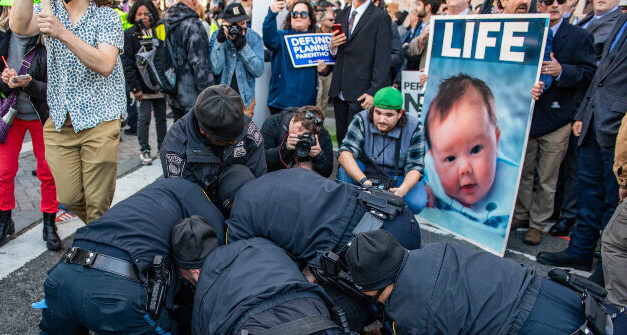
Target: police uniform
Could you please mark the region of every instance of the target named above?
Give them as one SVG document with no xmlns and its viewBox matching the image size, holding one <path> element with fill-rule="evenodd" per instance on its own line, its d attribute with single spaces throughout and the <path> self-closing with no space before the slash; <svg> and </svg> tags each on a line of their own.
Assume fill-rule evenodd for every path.
<svg viewBox="0 0 627 335">
<path fill-rule="evenodd" d="M 328 308 L 330 301 L 322 288 L 316 284 L 308 282 L 287 252 L 273 243 L 263 238 L 254 238 L 236 242 L 217 248 L 204 260 L 195 295 L 192 322 L 192 333 L 196 335 L 213 334 L 219 335 L 234 334 L 240 335 L 244 329 L 250 334 L 258 334 L 266 330 L 297 320 L 309 317 L 321 317 L 329 322 L 330 313 Z M 331 322 L 327 332 L 314 334 L 341 334 Z M 299 331 L 285 332 L 291 334 L 305 333 L 302 326 Z"/>
<path fill-rule="evenodd" d="M 363 287 L 362 291 L 374 291 L 381 290 L 393 283 L 393 288 L 385 303 L 385 314 L 394 320 L 396 333 L 403 334 L 571 334 L 584 324 L 585 318 L 581 297 L 573 290 L 535 274 L 534 270 L 500 257 L 453 243 L 432 243 L 418 250 L 406 251 L 388 233 L 381 231 L 373 231 L 358 235 L 346 252 L 346 263 L 356 284 Z"/>
<path fill-rule="evenodd" d="M 343 183 L 339 184 L 312 171 L 300 168 L 292 168 L 269 173 L 246 183 L 236 194 L 228 221 L 227 243 L 254 237 L 263 237 L 275 243 L 289 252 L 296 260 L 317 266 L 320 253 L 326 251 L 338 251 L 353 237 L 352 233 L 367 212 L 366 208 L 357 201 L 362 191 L 354 185 Z M 383 229 L 389 230 L 408 249 L 420 248 L 420 229 L 410 210 L 405 207 L 402 213 L 392 221 L 383 221 Z"/>
<path fill-rule="evenodd" d="M 233 164 L 239 164 L 247 166 L 257 178 L 266 172 L 266 162 L 262 135 L 255 123 L 243 113 L 243 103 L 239 94 L 229 86 L 221 84 L 208 87 L 199 94 L 192 112 L 188 113 L 173 125 L 164 139 L 161 150 L 161 160 L 165 178 L 182 177 L 199 184 L 214 203 L 218 204 L 217 197 L 218 188 L 217 181 L 224 169 Z M 226 143 L 235 142 L 228 146 L 218 146 L 211 143 L 206 136 L 210 137 L 214 140 Z"/>
<path fill-rule="evenodd" d="M 167 310 L 171 305 L 174 288 L 177 284 L 176 276 L 171 275 L 164 307 L 156 316 L 147 311 L 147 283 L 155 256 L 162 256 L 164 269 L 170 269 L 170 242 L 172 229 L 181 219 L 196 215 L 203 217 L 215 232 L 220 244 L 224 243 L 224 219 L 221 213 L 206 197 L 199 186 L 182 178 L 161 179 L 113 207 L 98 220 L 77 230 L 72 247 L 49 274 L 44 284 L 47 308 L 43 310 L 43 318 L 40 324 L 43 334 L 88 334 L 88 329 L 99 334 L 118 333 L 134 334 L 177 333 L 176 324 Z"/>
<path fill-rule="evenodd" d="M 160 152 L 163 171 L 166 178 L 175 177 L 182 177 L 201 185 L 207 193 L 215 194 L 217 190 L 217 180 L 224 168 L 234 164 L 247 165 L 257 178 L 266 172 L 266 161 L 262 135 L 255 123 L 249 117 L 245 116 L 246 126 L 244 131 L 240 136 L 235 144 L 229 147 L 218 147 L 211 144 L 199 131 L 194 113 L 188 113 L 174 124 L 168 132 L 165 138 Z"/>
</svg>

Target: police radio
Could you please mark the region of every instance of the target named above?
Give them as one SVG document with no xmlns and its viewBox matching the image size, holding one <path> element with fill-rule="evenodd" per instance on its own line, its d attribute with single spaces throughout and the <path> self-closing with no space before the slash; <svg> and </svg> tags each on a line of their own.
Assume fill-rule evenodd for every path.
<svg viewBox="0 0 627 335">
<path fill-rule="evenodd" d="M 170 283 L 170 273 L 163 261 L 163 256 L 157 255 L 153 258 L 153 262 L 147 274 L 147 310 L 152 318 L 158 318 L 161 309 L 165 300 L 166 293 Z"/>
</svg>

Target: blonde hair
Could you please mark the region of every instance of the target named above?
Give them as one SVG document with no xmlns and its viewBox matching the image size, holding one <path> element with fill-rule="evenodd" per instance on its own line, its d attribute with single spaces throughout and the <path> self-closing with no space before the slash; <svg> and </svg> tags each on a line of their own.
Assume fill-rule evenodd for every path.
<svg viewBox="0 0 627 335">
<path fill-rule="evenodd" d="M 2 11 L 2 13 L 0 15 L 0 31 L 5 32 L 9 30 L 9 12 L 8 8 L 11 8 L 9 7 L 3 6 Z"/>
</svg>

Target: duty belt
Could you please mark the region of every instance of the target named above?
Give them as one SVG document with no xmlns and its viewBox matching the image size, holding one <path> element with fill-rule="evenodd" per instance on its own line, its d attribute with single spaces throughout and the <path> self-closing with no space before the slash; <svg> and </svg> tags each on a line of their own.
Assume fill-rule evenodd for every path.
<svg viewBox="0 0 627 335">
<path fill-rule="evenodd" d="M 135 266 L 131 263 L 127 261 L 99 253 L 83 249 L 77 247 L 73 247 L 68 250 L 64 256 L 66 263 L 82 265 L 88 267 L 122 276 L 139 281 Z"/>
</svg>

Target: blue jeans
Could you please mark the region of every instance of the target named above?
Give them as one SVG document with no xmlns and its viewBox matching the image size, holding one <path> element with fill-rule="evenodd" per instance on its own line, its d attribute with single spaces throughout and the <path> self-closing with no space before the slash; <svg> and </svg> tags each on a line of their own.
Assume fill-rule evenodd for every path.
<svg viewBox="0 0 627 335">
<path fill-rule="evenodd" d="M 403 198 L 407 206 L 416 214 L 420 213 L 426 206 L 428 201 L 427 194 L 425 188 L 425 184 L 424 179 L 416 184 Z M 344 169 L 340 165 L 338 172 L 338 180 L 356 185 L 358 184 L 348 175 Z M 357 159 L 355 159 L 360 169 L 360 170 L 364 171 L 365 167 L 364 163 Z M 401 185 L 404 180 L 404 175 L 397 180 L 397 187 Z"/>
<path fill-rule="evenodd" d="M 587 258 L 591 257 L 594 251 L 602 229 L 604 228 L 611 217 L 618 203 L 618 185 L 612 169 L 614 160 L 614 148 L 603 148 L 599 146 L 593 132 L 589 132 L 579 148 L 579 163 L 577 179 L 578 183 L 577 188 L 577 222 L 571 235 L 569 245 L 566 252 L 576 257 Z"/>
<path fill-rule="evenodd" d="M 50 273 L 44 284 L 44 290 L 47 308 L 42 311 L 43 316 L 39 326 L 41 330 L 41 334 L 88 335 L 90 329 L 99 334 L 146 334 L 174 335 L 179 334 L 176 325 L 169 314 L 163 308 L 159 319 L 153 320 L 146 311 L 146 292 L 140 282 L 103 271 L 74 264 L 59 263 Z"/>
</svg>

